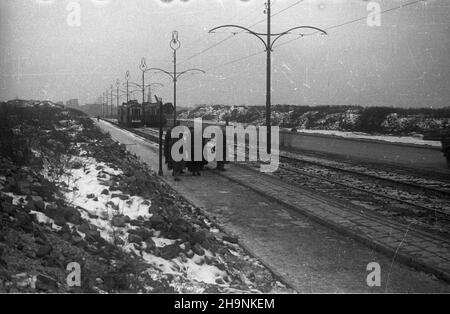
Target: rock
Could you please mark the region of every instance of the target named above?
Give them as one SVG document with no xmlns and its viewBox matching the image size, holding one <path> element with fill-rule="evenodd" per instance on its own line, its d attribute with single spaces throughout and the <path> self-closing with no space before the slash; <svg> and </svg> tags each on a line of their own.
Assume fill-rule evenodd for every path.
<svg viewBox="0 0 450 314">
<path fill-rule="evenodd" d="M 13 215 L 15 211 L 15 210 L 12 204 L 8 203 L 3 203 L 3 212 L 8 213 L 6 214 Z"/>
<path fill-rule="evenodd" d="M 163 217 L 157 214 L 153 214 L 148 221 L 150 224 L 152 228 L 156 228 L 160 226 L 165 225 L 165 221 Z"/>
<path fill-rule="evenodd" d="M 33 203 L 34 207 L 37 211 L 44 212 L 45 208 L 45 202 L 44 204 L 43 200 L 35 200 Z"/>
<path fill-rule="evenodd" d="M 139 235 L 133 234 L 129 234 L 128 239 L 129 242 L 131 243 L 135 243 L 140 244 L 143 240 Z"/>
<path fill-rule="evenodd" d="M 62 216 L 65 214 L 61 211 L 59 211 L 58 206 L 55 204 L 48 204 L 45 208 L 45 209 L 44 213 L 48 216 L 52 218 L 58 216 Z"/>
<path fill-rule="evenodd" d="M 36 256 L 39 258 L 41 258 L 49 255 L 53 249 L 49 244 L 47 244 L 39 247 L 38 251 L 36 252 Z"/>
<path fill-rule="evenodd" d="M 92 194 L 88 194 L 86 197 L 89 199 L 91 199 L 95 198 L 95 194 L 91 193 Z"/>
<path fill-rule="evenodd" d="M 156 247 L 156 245 L 154 241 L 153 242 L 152 238 L 148 238 L 147 240 L 146 238 L 145 244 L 146 242 L 146 246 L 145 250 L 147 253 L 151 253 Z"/>
<path fill-rule="evenodd" d="M 100 231 L 95 229 L 91 229 L 86 232 L 86 239 L 91 240 L 100 241 L 102 240 Z"/>
<path fill-rule="evenodd" d="M 204 255 L 205 253 L 205 252 L 200 245 L 201 244 L 196 243 L 192 248 L 192 249 L 194 252 L 196 254 L 200 256 Z"/>
<path fill-rule="evenodd" d="M 86 222 L 82 223 L 78 228 L 78 231 L 84 233 L 86 233 L 91 230 L 91 229 L 90 225 Z"/>
<path fill-rule="evenodd" d="M 75 235 L 71 237 L 72 242 L 76 245 L 83 241 L 83 238 L 80 236 Z"/>
<path fill-rule="evenodd" d="M 226 266 L 222 263 L 216 262 L 215 261 L 214 266 L 218 268 L 219 270 L 224 271 L 226 270 Z"/>
<path fill-rule="evenodd" d="M 131 220 L 130 223 L 130 225 L 135 226 L 141 227 L 143 226 L 143 222 L 139 220 Z"/>
<path fill-rule="evenodd" d="M 101 193 L 103 195 L 109 195 L 109 190 L 108 189 L 104 189 Z"/>
<path fill-rule="evenodd" d="M 115 237 L 114 240 L 114 244 L 118 246 L 122 246 L 125 245 L 125 241 L 118 237 Z"/>
<path fill-rule="evenodd" d="M 15 217 L 17 220 L 17 224 L 22 227 L 29 226 L 31 225 L 32 219 L 31 217 L 28 213 L 20 211 L 18 211 L 15 213 Z"/>
<path fill-rule="evenodd" d="M 224 280 L 222 278 L 218 278 L 215 280 L 216 284 L 221 285 L 225 284 Z"/>
<path fill-rule="evenodd" d="M 170 244 L 172 245 L 168 245 L 162 248 L 161 249 L 161 257 L 168 260 L 172 259 L 177 257 L 181 251 L 181 249 L 178 244 Z"/>
<path fill-rule="evenodd" d="M 113 209 L 117 211 L 119 210 L 119 206 L 114 203 L 115 202 L 109 201 L 106 203 L 106 205 L 111 207 Z"/>
<path fill-rule="evenodd" d="M 71 167 L 74 169 L 79 169 L 83 167 L 83 165 L 80 161 L 76 160 L 77 161 L 72 162 Z"/>
<path fill-rule="evenodd" d="M 114 216 L 111 221 L 112 226 L 122 228 L 126 226 L 126 221 L 125 216 Z"/>
<path fill-rule="evenodd" d="M 202 231 L 204 230 L 196 232 L 191 232 L 190 234 L 192 239 L 193 244 L 197 243 L 201 243 L 200 244 L 206 241 L 206 231 Z"/>
<path fill-rule="evenodd" d="M 211 265 L 213 264 L 214 260 L 213 258 L 207 255 L 205 255 L 205 260 L 206 264 Z"/>
<path fill-rule="evenodd" d="M 73 224 L 78 225 L 82 223 L 82 217 L 80 213 L 77 209 L 70 207 L 66 207 L 64 210 L 64 218 L 69 222 Z"/>
<path fill-rule="evenodd" d="M 189 251 L 191 248 L 191 246 L 189 242 L 186 242 L 182 244 L 182 249 L 183 247 L 184 251 Z"/>
<path fill-rule="evenodd" d="M 17 192 L 22 195 L 30 195 L 31 193 L 31 185 L 29 181 L 23 180 L 21 180 L 17 182 Z"/>
<path fill-rule="evenodd" d="M 230 243 L 237 244 L 239 243 L 237 242 L 239 242 L 237 237 L 229 236 L 223 236 L 222 240 Z"/>
<path fill-rule="evenodd" d="M 50 291 L 56 291 L 58 286 L 56 280 L 48 276 L 40 274 L 39 273 L 36 277 L 36 281 L 35 283 L 36 289 L 47 292 Z"/>
<path fill-rule="evenodd" d="M 129 198 L 129 196 L 124 194 L 112 194 L 111 197 L 114 198 L 118 198 L 122 200 L 128 200 Z"/>
<path fill-rule="evenodd" d="M 128 230 L 129 235 L 130 234 L 134 234 L 140 236 L 143 240 L 144 241 L 149 238 L 152 237 L 153 234 L 154 233 L 149 230 L 145 228 L 139 228 L 134 230 L 132 229 Z"/>
<path fill-rule="evenodd" d="M 195 254 L 191 249 L 185 252 L 185 253 L 188 258 L 190 258 L 194 257 Z"/>
<path fill-rule="evenodd" d="M 97 219 L 100 217 L 97 215 L 89 212 L 87 213 L 89 218 L 93 219 Z"/>
<path fill-rule="evenodd" d="M 104 286 L 107 291 L 110 292 L 124 291 L 128 289 L 129 288 L 129 284 L 127 279 L 126 274 L 118 273 L 109 273 L 104 276 Z"/>
<path fill-rule="evenodd" d="M 67 222 L 65 218 L 61 216 L 57 216 L 53 218 L 55 224 L 59 226 L 62 226 L 66 224 Z"/>
</svg>

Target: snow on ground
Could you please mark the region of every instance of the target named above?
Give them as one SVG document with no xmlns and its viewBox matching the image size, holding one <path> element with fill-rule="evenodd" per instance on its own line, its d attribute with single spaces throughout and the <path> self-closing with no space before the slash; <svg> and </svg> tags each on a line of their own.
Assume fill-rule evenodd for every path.
<svg viewBox="0 0 450 314">
<path fill-rule="evenodd" d="M 373 135 L 360 132 L 354 132 L 331 130 L 320 130 L 304 129 L 300 129 L 296 132 L 300 133 L 315 134 L 329 135 L 348 138 L 359 139 L 376 140 L 390 142 L 394 143 L 411 144 L 428 146 L 437 147 L 441 147 L 440 141 L 434 141 L 424 140 L 418 137 L 408 136 L 402 136 L 380 135 Z M 238 123 L 230 122 L 229 125 L 234 126 L 241 126 L 245 127 L 249 124 L 243 123 Z M 204 123 L 209 124 L 226 124 L 222 122 L 219 123 L 215 121 L 203 120 Z M 182 121 L 191 121 L 188 119 L 179 119 Z M 282 128 L 279 130 L 288 130 Z"/>
<path fill-rule="evenodd" d="M 297 131 L 299 133 L 316 134 L 330 135 L 348 138 L 375 140 L 397 143 L 423 145 L 437 147 L 441 147 L 441 143 L 438 141 L 429 141 L 414 137 L 410 136 L 400 136 L 378 135 L 371 135 L 363 133 L 355 132 L 350 132 L 330 130 L 316 130 L 302 129 Z"/>
<path fill-rule="evenodd" d="M 191 258 L 180 256 L 171 260 L 167 260 L 141 250 L 137 250 L 134 244 L 128 241 L 128 230 L 136 228 L 128 224 L 123 228 L 113 227 L 111 223 L 112 218 L 118 214 L 128 216 L 131 220 L 142 219 L 148 219 L 153 215 L 149 213 L 151 202 L 138 196 L 130 196 L 119 190 L 105 194 L 101 193 L 108 188 L 112 178 L 123 173 L 91 157 L 73 157 L 69 163 L 73 164 L 76 162 L 83 165 L 80 169 L 70 169 L 66 175 L 62 176 L 60 180 L 68 184 L 65 195 L 66 200 L 75 206 L 78 206 L 85 210 L 81 212 L 82 217 L 98 228 L 102 237 L 106 240 L 117 245 L 119 238 L 123 250 L 141 256 L 147 263 L 165 274 L 178 275 L 187 279 L 210 284 L 215 284 L 217 279 L 223 279 L 227 277 L 226 272 L 220 270 L 215 266 L 206 264 L 205 259 L 213 255 L 210 251 L 205 250 L 206 257 L 195 255 Z M 160 232 L 155 231 L 152 238 L 158 249 L 174 243 L 176 241 L 160 237 Z M 46 221 L 46 217 L 38 216 L 42 221 Z M 112 196 L 122 195 L 124 199 Z M 147 244 L 143 244 L 144 249 Z"/>
<path fill-rule="evenodd" d="M 54 220 L 49 217 L 43 213 L 42 212 L 34 211 L 30 211 L 30 215 L 34 215 L 40 224 L 49 225 L 53 228 L 51 229 L 57 230 L 57 231 L 62 229 L 61 227 L 55 224 Z"/>
</svg>

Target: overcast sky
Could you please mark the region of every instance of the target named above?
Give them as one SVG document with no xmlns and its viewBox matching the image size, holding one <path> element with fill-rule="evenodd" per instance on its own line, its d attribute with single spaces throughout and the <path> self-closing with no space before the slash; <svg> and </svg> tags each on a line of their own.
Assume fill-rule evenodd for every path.
<svg viewBox="0 0 450 314">
<path fill-rule="evenodd" d="M 138 66 L 142 57 L 146 57 L 148 66 L 171 70 L 172 49 L 168 48 L 172 30 L 178 30 L 182 47 L 178 50 L 179 70 L 195 67 L 207 70 L 207 75 L 186 75 L 178 84 L 178 106 L 190 106 L 196 104 L 230 104 L 265 105 L 265 60 L 262 43 L 251 35 L 239 34 L 209 50 L 203 51 L 231 34 L 224 29 L 215 34 L 207 34 L 210 28 L 223 24 L 237 24 L 248 26 L 264 19 L 264 0 L 174 0 L 164 5 L 161 0 L 0 0 L 0 33 L 1 101 L 14 98 L 62 100 L 79 97 L 81 103 L 92 102 L 118 79 L 124 82 L 126 69 L 131 72 L 131 80 L 140 82 L 141 73 Z M 385 13 L 381 17 L 381 26 L 370 27 L 365 20 L 329 29 L 328 36 L 287 36 L 277 43 L 281 44 L 296 38 L 300 39 L 275 48 L 273 56 L 273 103 L 308 105 L 341 105 L 356 104 L 368 106 L 378 105 L 412 107 L 442 107 L 450 105 L 450 0 L 430 0 Z M 273 32 L 280 32 L 298 25 L 310 25 L 326 29 L 368 15 L 367 0 L 273 0 Z M 147 81 L 164 83 L 165 87 L 153 90 L 166 101 L 172 101 L 172 85 L 168 76 L 147 74 Z M 71 2 L 78 2 L 81 7 L 81 23 L 79 27 L 70 26 L 67 21 Z M 414 0 L 377 0 L 383 11 Z M 228 65 L 224 64 L 259 52 L 263 53 Z M 265 32 L 265 23 L 261 22 L 252 28 L 258 31 Z M 276 13 L 294 4 L 289 10 Z"/>
</svg>

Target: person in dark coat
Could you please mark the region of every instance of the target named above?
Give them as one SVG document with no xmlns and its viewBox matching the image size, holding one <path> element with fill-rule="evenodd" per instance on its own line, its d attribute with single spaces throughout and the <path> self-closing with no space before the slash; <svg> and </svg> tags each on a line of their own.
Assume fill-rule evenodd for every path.
<svg viewBox="0 0 450 314">
<path fill-rule="evenodd" d="M 227 150 L 227 141 L 226 134 L 227 133 L 223 132 L 222 138 L 223 144 L 222 142 L 223 156 L 222 160 L 217 160 L 217 163 L 216 170 L 222 171 L 226 171 L 225 166 L 225 165 L 227 162 L 228 153 Z"/>
<path fill-rule="evenodd" d="M 196 161 L 195 158 L 195 141 L 194 136 L 195 136 L 194 132 L 194 128 L 190 127 L 191 141 L 191 157 L 190 161 L 188 161 L 187 165 L 188 169 L 192 174 L 194 176 L 201 176 L 200 172 L 202 165 L 202 161 Z"/>
<path fill-rule="evenodd" d="M 165 163 L 167 164 L 167 168 L 170 170 L 174 169 L 173 168 L 173 162 L 171 154 L 172 141 L 171 140 L 171 134 L 172 128 L 171 128 L 166 131 L 165 136 L 164 147 L 164 151 Z"/>
<path fill-rule="evenodd" d="M 176 161 L 171 158 L 172 159 L 172 163 L 174 180 L 176 181 L 180 181 L 179 175 L 180 175 L 185 167 L 185 163 L 183 159 L 180 161 Z M 183 139 L 183 134 L 180 134 L 178 139 L 176 138 L 172 138 L 171 143 L 171 147 L 170 151 L 172 151 L 172 148 L 178 141 Z M 184 153 L 183 152 L 183 147 L 180 147 L 180 154 Z"/>
</svg>

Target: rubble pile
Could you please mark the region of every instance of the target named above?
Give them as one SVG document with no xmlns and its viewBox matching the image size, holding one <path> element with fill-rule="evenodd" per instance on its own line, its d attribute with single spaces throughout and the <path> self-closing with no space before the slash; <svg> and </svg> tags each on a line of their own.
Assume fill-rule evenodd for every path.
<svg viewBox="0 0 450 314">
<path fill-rule="evenodd" d="M 91 120 L 77 112 L 51 107 L 52 114 L 39 121 L 39 109 L 28 119 L 9 120 L 9 128 L 2 128 L 1 147 L 7 146 L 6 135 L 12 128 L 18 144 L 14 149 L 0 151 L 0 292 L 205 292 L 290 292 L 269 271 L 240 247 L 237 238 L 223 233 L 197 209 L 176 193 L 134 156 L 97 129 Z M 73 263 L 80 264 L 81 285 L 69 285 L 68 280 Z M 27 152 L 20 159 L 14 150 Z"/>
</svg>

